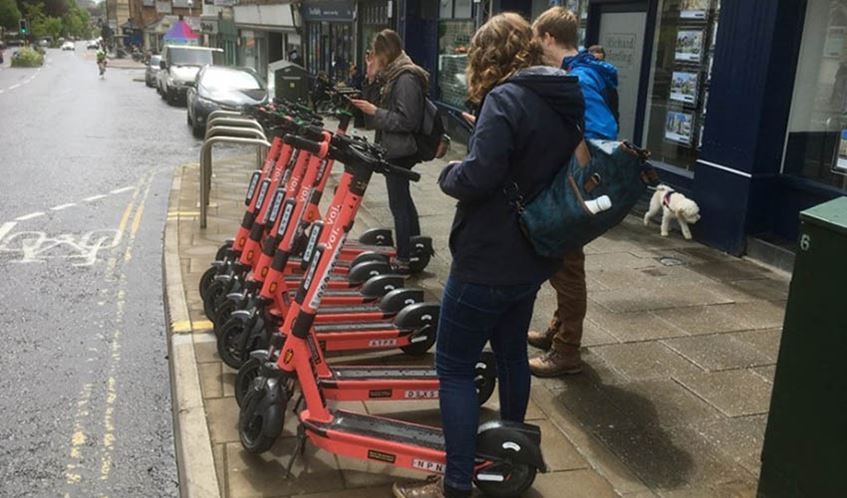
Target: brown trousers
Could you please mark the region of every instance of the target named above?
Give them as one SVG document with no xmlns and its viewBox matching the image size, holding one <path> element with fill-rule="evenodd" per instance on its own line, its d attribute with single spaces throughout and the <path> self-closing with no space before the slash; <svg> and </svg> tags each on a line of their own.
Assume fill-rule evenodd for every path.
<svg viewBox="0 0 847 498">
<path fill-rule="evenodd" d="M 583 333 L 583 323 L 587 309 L 587 294 L 585 274 L 585 256 L 583 250 L 579 249 L 565 255 L 562 265 L 555 275 L 551 277 L 549 282 L 557 294 L 557 307 L 551 327 L 557 328 L 553 341 L 553 347 L 559 351 L 567 347 L 574 347 L 579 348 Z"/>
</svg>

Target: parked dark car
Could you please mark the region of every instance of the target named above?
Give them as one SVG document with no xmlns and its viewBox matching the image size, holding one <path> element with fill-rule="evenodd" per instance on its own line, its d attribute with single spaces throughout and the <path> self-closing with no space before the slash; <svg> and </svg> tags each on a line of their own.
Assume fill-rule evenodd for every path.
<svg viewBox="0 0 847 498">
<path fill-rule="evenodd" d="M 189 86 L 187 94 L 187 120 L 192 129 L 194 135 L 199 138 L 204 135 L 208 116 L 212 112 L 219 109 L 230 110 L 240 110 L 244 107 L 265 103 L 268 98 L 267 87 L 255 70 L 248 68 L 236 68 L 220 66 L 206 66 L 200 70 L 196 78 Z"/>
<path fill-rule="evenodd" d="M 157 76 L 157 81 L 160 95 L 172 105 L 181 104 L 186 97 L 189 83 L 193 81 L 201 68 L 206 65 L 222 64 L 224 51 L 218 48 L 191 46 L 166 45 L 161 52 L 160 71 Z"/>
<path fill-rule="evenodd" d="M 145 76 L 145 80 L 146 86 L 151 87 L 156 87 L 157 83 L 157 75 L 160 70 L 161 55 L 152 55 L 149 62 L 146 67 Z"/>
</svg>

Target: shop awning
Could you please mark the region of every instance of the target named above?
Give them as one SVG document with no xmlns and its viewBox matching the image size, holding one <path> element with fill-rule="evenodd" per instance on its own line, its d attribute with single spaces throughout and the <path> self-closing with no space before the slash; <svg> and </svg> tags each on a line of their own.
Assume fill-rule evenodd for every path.
<svg viewBox="0 0 847 498">
<path fill-rule="evenodd" d="M 197 44 L 200 37 L 200 35 L 194 32 L 189 25 L 184 21 L 180 20 L 173 24 L 164 37 L 164 41 L 168 43 L 177 44 Z"/>
</svg>

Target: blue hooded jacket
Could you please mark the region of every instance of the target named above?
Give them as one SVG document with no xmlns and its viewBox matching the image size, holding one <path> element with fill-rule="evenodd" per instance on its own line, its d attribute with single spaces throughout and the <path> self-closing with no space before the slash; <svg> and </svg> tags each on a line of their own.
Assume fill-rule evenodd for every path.
<svg viewBox="0 0 847 498">
<path fill-rule="evenodd" d="M 561 68 L 566 70 L 569 75 L 577 76 L 585 101 L 585 138 L 592 139 L 598 139 L 617 140 L 619 127 L 605 97 L 608 87 L 616 89 L 618 84 L 618 71 L 612 64 L 597 59 L 588 52 L 583 50 L 575 56 L 564 58 Z"/>
<path fill-rule="evenodd" d="M 537 255 L 521 231 L 517 214 L 504 190 L 516 182 L 522 193 L 531 196 L 551 183 L 556 174 L 569 161 L 576 146 L 582 138 L 583 99 L 577 79 L 554 67 L 535 66 L 521 71 L 490 91 L 483 101 L 469 145 L 469 153 L 461 163 L 452 163 L 445 167 L 438 180 L 443 192 L 459 201 L 450 235 L 450 247 L 453 258 L 451 276 L 467 283 L 497 286 L 539 284 L 550 277 L 562 262 Z"/>
</svg>

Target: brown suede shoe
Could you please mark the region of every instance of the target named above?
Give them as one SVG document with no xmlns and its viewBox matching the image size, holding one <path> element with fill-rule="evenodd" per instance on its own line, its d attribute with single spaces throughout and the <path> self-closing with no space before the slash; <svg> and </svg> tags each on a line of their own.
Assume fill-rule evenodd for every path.
<svg viewBox="0 0 847 498">
<path fill-rule="evenodd" d="M 534 347 L 546 351 L 552 347 L 553 336 L 554 337 L 560 326 L 560 322 L 556 320 L 553 320 L 545 331 L 542 332 L 538 331 L 529 331 L 528 333 L 527 340 L 528 344 Z"/>
<path fill-rule="evenodd" d="M 445 498 L 443 487 L 443 478 L 436 476 L 431 476 L 424 481 L 410 481 L 402 483 L 394 483 L 392 490 L 395 498 Z"/>
<path fill-rule="evenodd" d="M 583 367 L 578 347 L 569 347 L 562 351 L 553 348 L 543 355 L 529 360 L 529 366 L 532 374 L 538 377 L 554 377 L 572 374 L 577 374 L 581 372 Z"/>
</svg>

